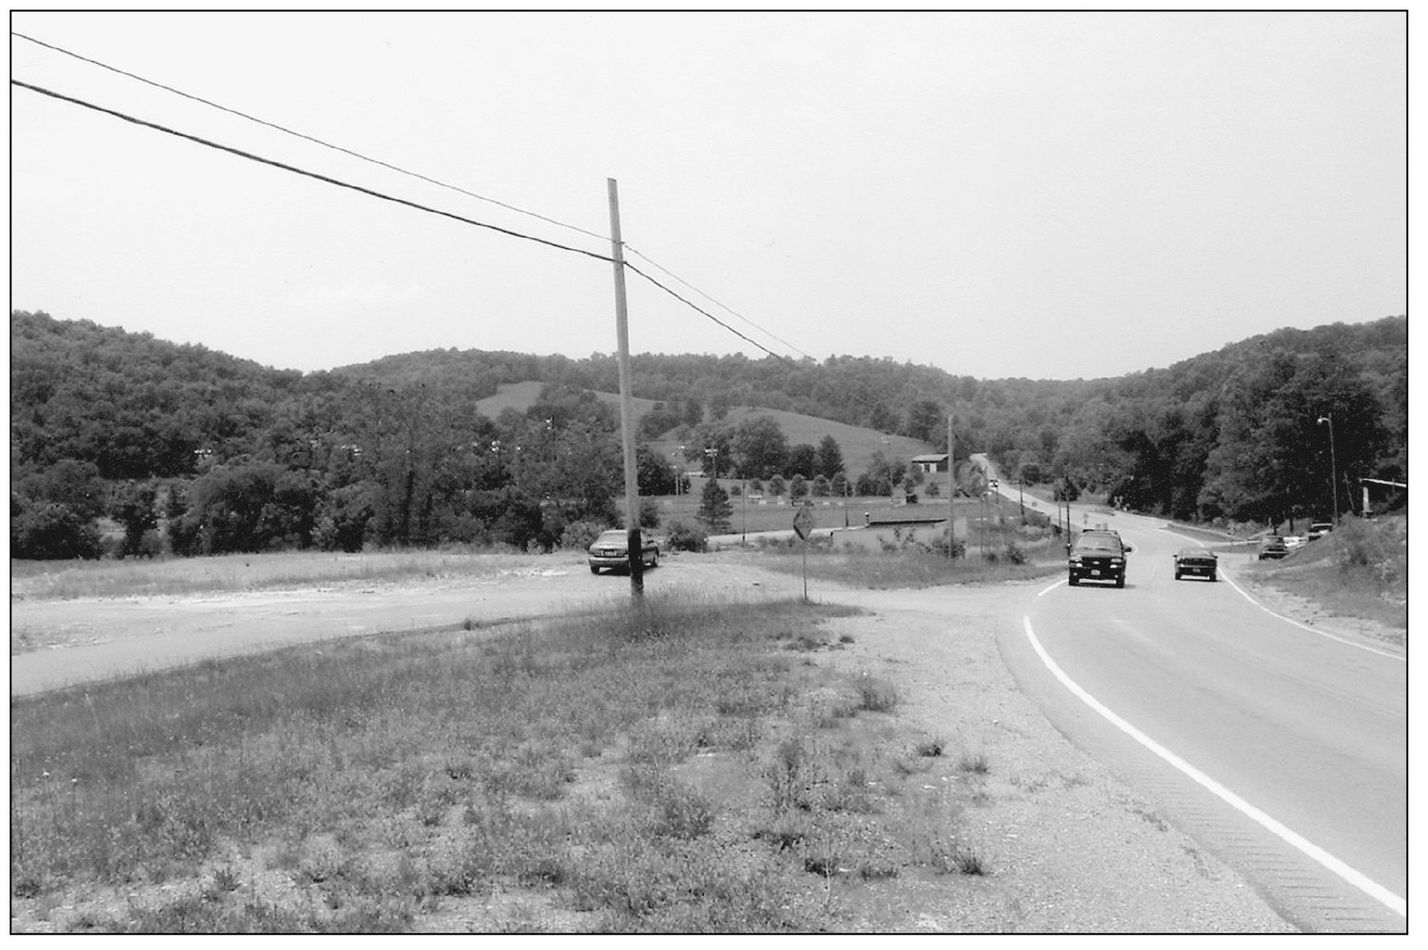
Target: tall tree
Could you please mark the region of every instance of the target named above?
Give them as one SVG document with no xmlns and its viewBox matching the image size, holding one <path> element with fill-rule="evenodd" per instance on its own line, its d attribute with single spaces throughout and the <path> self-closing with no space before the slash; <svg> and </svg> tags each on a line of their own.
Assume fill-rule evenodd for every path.
<svg viewBox="0 0 1428 950">
<path fill-rule="evenodd" d="M 710 532 L 726 532 L 730 528 L 733 510 L 727 493 L 718 483 L 717 479 L 707 479 L 701 495 L 701 502 L 697 517 Z"/>
<path fill-rule="evenodd" d="M 738 472 L 744 477 L 768 478 L 776 474 L 782 474 L 787 466 L 789 449 L 787 440 L 779 424 L 772 416 L 760 415 L 743 420 L 735 429 L 730 440 L 730 446 L 737 460 Z"/>
<path fill-rule="evenodd" d="M 909 436 L 924 442 L 935 442 L 940 431 L 944 429 L 945 412 L 937 402 L 926 399 L 916 400 L 909 408 L 906 431 Z"/>
<path fill-rule="evenodd" d="M 816 474 L 832 480 L 838 474 L 845 472 L 845 466 L 840 446 L 836 439 L 830 434 L 825 434 L 817 447 Z"/>
</svg>

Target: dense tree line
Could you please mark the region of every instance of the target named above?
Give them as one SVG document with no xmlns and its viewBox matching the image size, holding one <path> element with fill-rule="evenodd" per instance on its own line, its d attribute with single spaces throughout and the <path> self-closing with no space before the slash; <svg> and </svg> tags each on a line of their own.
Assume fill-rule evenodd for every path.
<svg viewBox="0 0 1428 950">
<path fill-rule="evenodd" d="M 204 349 L 37 313 L 11 313 L 11 543 L 16 556 L 59 557 L 155 553 L 163 536 L 179 554 L 308 546 L 356 551 L 365 545 L 428 545 L 456 541 L 552 546 L 576 523 L 616 523 L 622 487 L 617 420 L 592 392 L 619 389 L 614 356 L 581 359 L 469 350 L 416 352 L 318 374 L 276 370 Z M 677 432 L 690 461 L 712 474 L 800 484 L 799 491 L 833 491 L 854 479 L 872 494 L 915 479 L 903 460 L 879 456 L 868 472 L 846 472 L 836 439 L 792 446 L 772 418 L 756 414 L 731 424 L 725 417 L 733 405 L 787 410 L 910 436 L 945 449 L 947 416 L 953 415 L 958 480 L 966 483 L 968 454 L 986 451 L 1011 478 L 1053 482 L 1064 492 L 1103 491 L 1130 507 L 1184 518 L 1276 520 L 1322 514 L 1352 504 L 1355 479 L 1365 476 L 1407 481 L 1407 322 L 1396 316 L 1367 324 L 1277 331 L 1161 369 L 1104 380 L 977 380 L 894 360 L 842 357 L 791 364 L 771 358 L 641 355 L 634 358 L 635 395 L 658 401 L 638 429 L 647 440 Z M 486 419 L 477 404 L 504 383 L 534 379 L 546 384 L 536 406 Z M 677 475 L 666 461 L 642 449 L 638 456 L 641 492 L 668 494 Z M 102 540 L 95 524 L 101 516 L 118 527 Z"/>
</svg>

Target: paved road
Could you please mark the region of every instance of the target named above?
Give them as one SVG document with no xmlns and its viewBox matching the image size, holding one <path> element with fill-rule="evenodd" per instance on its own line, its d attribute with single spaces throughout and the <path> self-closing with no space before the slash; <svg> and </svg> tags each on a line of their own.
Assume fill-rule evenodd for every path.
<svg viewBox="0 0 1428 950">
<path fill-rule="evenodd" d="M 1400 651 L 1381 644 L 1334 637 L 1270 614 L 1250 600 L 1234 580 L 1236 566 L 1248 563 L 1249 554 L 1221 554 L 1224 579 L 1217 583 L 1173 579 L 1172 553 L 1198 542 L 1172 533 L 1158 520 L 1072 507 L 1076 524 L 1108 523 L 1137 548 L 1128 560 L 1127 586 L 1050 584 L 1027 606 L 1021 627 L 1003 637 L 1003 653 L 1023 684 L 1062 731 L 1158 800 L 1169 818 L 1241 871 L 1290 919 L 1307 929 L 1327 931 L 1403 930 L 1407 881 L 1407 665 Z"/>
</svg>

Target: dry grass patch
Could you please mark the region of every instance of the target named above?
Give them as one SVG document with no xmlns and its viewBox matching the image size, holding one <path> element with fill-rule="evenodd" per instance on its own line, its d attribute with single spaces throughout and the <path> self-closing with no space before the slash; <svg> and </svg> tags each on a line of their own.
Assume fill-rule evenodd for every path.
<svg viewBox="0 0 1428 950">
<path fill-rule="evenodd" d="M 887 751 L 898 691 L 885 679 L 837 674 L 809 656 L 845 646 L 819 626 L 844 610 L 793 603 L 752 605 L 651 598 L 643 605 L 560 622 L 519 624 L 503 635 L 460 631 L 326 643 L 20 700 L 12 703 L 12 928 L 20 930 L 139 932 L 381 932 L 415 930 L 732 932 L 840 929 L 840 896 L 917 868 L 941 867 L 956 808 L 939 811 L 939 846 L 917 843 L 929 830 L 915 789 Z"/>
<path fill-rule="evenodd" d="M 492 551 L 398 551 L 351 554 L 324 552 L 281 552 L 186 558 L 77 561 L 11 561 L 12 599 L 64 599 L 84 597 L 143 596 L 253 591 L 361 583 L 410 582 L 494 576 L 506 571 L 533 568 L 539 563 L 537 557 Z"/>
</svg>

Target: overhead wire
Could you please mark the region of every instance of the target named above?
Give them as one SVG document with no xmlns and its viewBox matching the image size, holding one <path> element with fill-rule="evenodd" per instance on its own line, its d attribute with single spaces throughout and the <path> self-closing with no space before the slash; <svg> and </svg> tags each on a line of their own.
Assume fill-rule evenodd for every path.
<svg viewBox="0 0 1428 950">
<path fill-rule="evenodd" d="M 760 326 L 671 271 L 627 243 L 624 250 L 637 256 L 686 287 L 701 295 L 729 313 L 773 339 L 808 359 L 813 360 L 812 356 L 795 345 Z M 647 275 L 641 274 L 648 279 Z"/>
<path fill-rule="evenodd" d="M 435 208 L 273 159 L 204 138 L 81 99 L 12 78 L 10 84 L 62 101 L 68 102 L 143 127 L 158 131 L 250 160 L 370 196 L 514 237 L 608 262 L 614 262 L 611 257 Z"/>
<path fill-rule="evenodd" d="M 173 94 L 321 146 L 487 203 L 601 240 L 608 241 L 609 237 L 540 214 L 401 167 L 301 132 L 188 92 L 23 34 L 12 31 L 12 35 L 29 42 Z"/>
<path fill-rule="evenodd" d="M 523 215 L 603 241 L 609 241 L 610 237 L 469 190 L 324 140 L 172 86 L 22 33 L 12 30 L 10 35 L 36 45 L 172 94 L 381 167 L 502 208 Z M 625 249 L 756 330 L 806 358 L 813 359 L 811 355 L 739 313 L 630 245 L 624 244 Z M 747 341 L 772 354 L 771 350 L 740 334 L 702 310 L 704 314 Z M 670 293 L 669 288 L 655 282 L 646 274 L 640 275 Z M 680 297 L 688 306 L 694 306 Z"/>
<path fill-rule="evenodd" d="M 12 78 L 10 84 L 44 95 L 246 159 L 389 202 L 531 242 L 614 264 L 612 257 L 482 221 L 372 189 L 214 141 L 53 90 Z M 608 237 L 496 200 L 296 131 L 22 34 L 11 32 L 14 36 L 191 100 L 379 166 L 599 240 L 609 240 Z M 622 266 L 730 333 L 790 367 L 798 368 L 797 363 L 728 324 L 625 259 Z M 635 248 L 625 243 L 622 247 L 748 325 L 808 359 L 814 359 L 811 355 L 738 313 Z M 854 393 L 854 398 L 871 409 L 886 409 Z"/>
<path fill-rule="evenodd" d="M 530 235 L 402 198 L 220 143 L 116 110 L 19 80 L 11 78 L 11 84 L 55 99 L 83 107 L 128 122 L 243 158 L 362 194 L 500 233 L 613 264 L 612 257 Z M 792 366 L 797 366 L 794 362 L 735 329 L 625 260 L 623 265 L 656 287 L 740 338 L 775 358 Z"/>
</svg>

